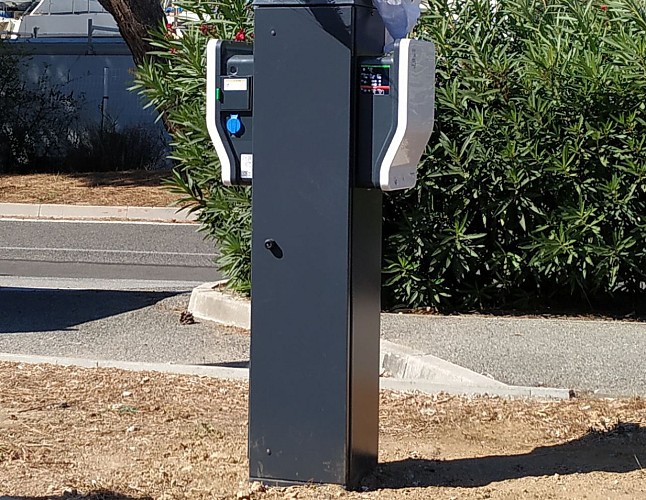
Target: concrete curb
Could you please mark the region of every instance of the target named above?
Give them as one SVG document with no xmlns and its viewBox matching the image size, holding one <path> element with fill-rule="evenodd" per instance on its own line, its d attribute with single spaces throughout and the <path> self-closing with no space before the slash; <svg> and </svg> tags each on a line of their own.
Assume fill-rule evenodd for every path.
<svg viewBox="0 0 646 500">
<path fill-rule="evenodd" d="M 458 387 L 471 387 L 504 389 L 511 387 L 494 379 L 446 361 L 435 356 L 421 353 L 407 347 L 382 339 L 380 343 L 381 361 L 381 369 L 395 379 L 410 380 L 423 380 L 429 384 L 447 385 Z"/>
<path fill-rule="evenodd" d="M 556 388 L 537 388 L 508 385 L 483 375 L 428 354 L 421 353 L 414 350 L 382 339 L 380 345 L 380 368 L 382 375 L 382 388 L 391 388 L 395 390 L 418 390 L 424 392 L 446 392 L 454 394 L 486 394 L 515 397 L 542 397 L 562 399 L 569 399 L 569 390 Z M 221 323 L 246 329 L 250 328 L 251 305 L 250 301 L 218 290 L 223 281 L 200 285 L 192 291 L 188 309 L 195 318 Z"/>
<path fill-rule="evenodd" d="M 483 386 L 485 387 L 469 386 L 461 384 L 456 385 L 439 383 L 428 382 L 423 380 L 408 380 L 383 378 L 379 380 L 381 389 L 385 389 L 397 391 L 417 391 L 430 394 L 435 394 L 441 392 L 456 395 L 483 395 L 496 396 L 508 398 L 524 398 L 553 399 L 562 400 L 570 398 L 570 392 L 566 389 L 517 386 L 503 385 L 503 387 Z"/>
<path fill-rule="evenodd" d="M 221 291 L 219 287 L 227 281 L 219 281 L 217 282 L 205 283 L 193 289 L 189 302 L 188 309 L 196 319 L 212 321 L 249 330 L 251 316 L 250 301 Z"/>
<path fill-rule="evenodd" d="M 79 358 L 56 357 L 21 355 L 0 353 L 0 362 L 5 362 L 33 364 L 48 364 L 58 366 L 76 366 L 84 368 L 113 368 L 131 371 L 147 371 L 187 375 L 203 376 L 221 379 L 236 380 L 248 380 L 250 371 L 246 368 L 235 368 L 211 366 L 134 362 L 128 362 L 112 360 L 98 360 Z M 408 380 L 380 378 L 380 389 L 399 391 L 415 391 L 430 394 L 442 392 L 450 394 L 463 395 L 485 395 L 516 398 L 567 399 L 569 395 L 568 390 L 512 386 L 507 386 L 503 388 L 487 387 L 465 387 L 461 385 L 444 384 L 417 380 Z"/>
<path fill-rule="evenodd" d="M 76 366 L 86 368 L 115 368 L 130 371 L 152 371 L 166 373 L 205 376 L 216 378 L 237 380 L 238 379 L 248 379 L 248 369 L 199 365 L 188 365 L 165 363 L 130 362 L 111 360 L 98 360 L 78 358 L 22 355 L 16 354 L 0 353 L 0 361 L 17 363 L 38 364 L 48 364 L 60 366 Z"/>
<path fill-rule="evenodd" d="M 133 221 L 157 221 L 180 222 L 193 222 L 196 218 L 195 214 L 172 207 L 148 207 L 126 206 L 100 206 L 78 205 L 48 204 L 0 203 L 0 217 L 33 218 L 66 219 L 115 219 Z"/>
</svg>

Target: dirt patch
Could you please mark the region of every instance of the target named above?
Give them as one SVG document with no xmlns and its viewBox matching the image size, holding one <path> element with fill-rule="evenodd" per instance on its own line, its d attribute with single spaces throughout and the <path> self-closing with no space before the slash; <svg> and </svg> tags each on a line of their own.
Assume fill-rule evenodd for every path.
<svg viewBox="0 0 646 500">
<path fill-rule="evenodd" d="M 136 170 L 136 171 L 57 174 L 0 175 L 0 203 L 36 203 L 114 206 L 133 206 L 162 207 L 169 206 L 177 199 L 177 195 L 171 194 L 163 185 L 164 180 L 170 178 L 171 173 L 167 171 L 152 171 Z"/>
<path fill-rule="evenodd" d="M 0 363 L 0 494 L 30 498 L 163 499 L 389 498 L 396 499 L 427 498 L 511 498 L 646 498 L 646 473 L 640 466 L 646 463 L 646 401 L 642 399 L 583 399 L 555 402 L 478 397 L 472 398 L 381 392 L 380 467 L 364 481 L 363 492 L 347 492 L 336 486 L 309 486 L 267 489 L 247 483 L 246 439 L 247 411 L 247 383 L 155 373 Z"/>
</svg>

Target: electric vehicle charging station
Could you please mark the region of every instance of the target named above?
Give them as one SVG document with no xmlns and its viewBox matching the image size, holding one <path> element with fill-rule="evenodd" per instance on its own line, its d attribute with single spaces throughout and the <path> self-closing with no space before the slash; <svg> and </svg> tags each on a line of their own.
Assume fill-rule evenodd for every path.
<svg viewBox="0 0 646 500">
<path fill-rule="evenodd" d="M 254 44 L 213 40 L 207 46 L 207 126 L 222 166 L 222 181 L 227 185 L 253 185 L 252 220 L 252 289 L 249 421 L 249 479 L 282 485 L 313 482 L 334 483 L 353 489 L 377 463 L 378 431 L 382 192 L 414 187 L 417 167 L 433 128 L 435 55 L 433 43 L 407 39 L 396 40 L 392 53 L 383 54 L 385 28 L 371 0 L 255 0 Z"/>
</svg>

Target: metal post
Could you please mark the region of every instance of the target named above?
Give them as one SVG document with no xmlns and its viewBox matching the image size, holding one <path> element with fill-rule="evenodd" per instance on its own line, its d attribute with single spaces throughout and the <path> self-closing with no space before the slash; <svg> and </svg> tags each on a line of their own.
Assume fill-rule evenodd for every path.
<svg viewBox="0 0 646 500">
<path fill-rule="evenodd" d="M 256 0 L 254 40 L 253 149 L 252 326 L 249 440 L 250 478 L 276 484 L 315 482 L 337 483 L 353 489 L 377 461 L 381 222 L 381 191 L 355 187 L 356 132 L 359 86 L 357 57 L 381 54 L 385 28 L 369 0 L 330 0 L 324 1 Z"/>
<path fill-rule="evenodd" d="M 103 95 L 101 105 L 101 134 L 103 134 L 105 130 L 105 121 L 107 116 L 108 110 L 107 111 L 109 95 L 108 91 L 109 75 L 109 68 L 104 66 L 103 71 Z"/>
</svg>

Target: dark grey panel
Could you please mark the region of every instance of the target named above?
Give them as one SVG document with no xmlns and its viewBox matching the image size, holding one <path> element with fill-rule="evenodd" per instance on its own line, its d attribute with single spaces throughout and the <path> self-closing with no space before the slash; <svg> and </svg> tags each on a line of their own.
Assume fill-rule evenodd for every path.
<svg viewBox="0 0 646 500">
<path fill-rule="evenodd" d="M 351 103 L 351 8 L 339 8 L 333 34 L 321 29 L 319 18 L 327 20 L 331 9 L 257 8 L 255 21 L 254 142 L 252 321 L 250 419 L 250 464 L 252 477 L 298 481 L 345 482 L 347 422 L 349 298 L 350 145 Z M 279 253 L 266 250 L 265 240 L 275 240 Z"/>
<path fill-rule="evenodd" d="M 386 56 L 363 58 L 359 60 L 359 71 L 364 74 L 371 70 L 376 72 L 378 68 L 384 73 L 376 77 L 383 79 L 382 84 L 388 88 L 383 94 L 373 93 L 361 87 L 363 82 L 359 82 L 358 138 L 357 171 L 357 185 L 363 187 L 380 188 L 379 166 L 395 133 L 397 126 L 397 102 L 399 91 L 397 77 L 398 69 L 391 54 Z"/>
<path fill-rule="evenodd" d="M 254 55 L 254 166 L 252 272 L 252 321 L 249 452 L 251 478 L 282 484 L 312 481 L 356 485 L 362 474 L 376 463 L 378 423 L 378 373 L 381 193 L 353 190 L 356 149 L 356 64 L 358 55 L 375 55 L 383 44 L 383 31 L 357 33 L 357 27 L 384 28 L 371 9 L 349 7 L 261 7 L 256 8 Z"/>
<path fill-rule="evenodd" d="M 351 376 L 349 417 L 350 423 L 350 456 L 349 485 L 358 484 L 362 476 L 376 465 L 378 452 L 379 394 L 379 347 L 381 276 L 381 224 L 382 194 L 380 190 L 353 189 L 352 245 L 351 262 L 352 266 L 351 357 L 350 371 Z"/>
<path fill-rule="evenodd" d="M 219 48 L 216 52 L 216 70 L 217 86 L 222 92 L 222 100 L 215 100 L 216 128 L 222 140 L 232 166 L 231 181 L 233 185 L 251 185 L 251 179 L 242 178 L 241 171 L 241 154 L 252 154 L 253 124 L 253 113 L 250 105 L 253 94 L 253 75 L 254 69 L 253 46 L 247 43 L 226 41 L 218 41 Z M 228 78 L 244 78 L 247 82 L 247 91 L 224 91 L 224 81 Z M 228 119 L 235 114 L 242 124 L 240 133 L 233 135 L 228 132 L 226 124 Z"/>
</svg>

